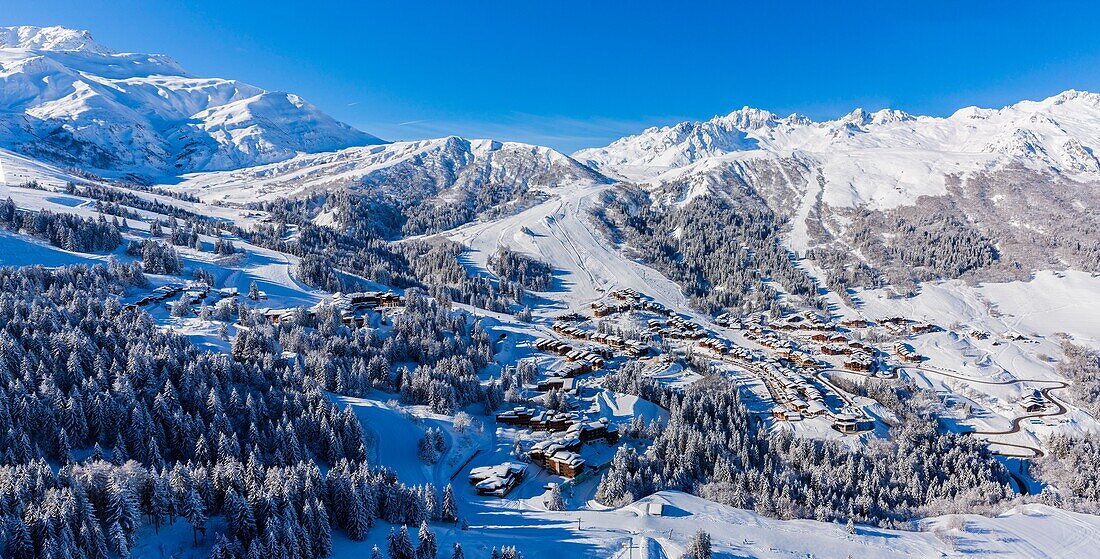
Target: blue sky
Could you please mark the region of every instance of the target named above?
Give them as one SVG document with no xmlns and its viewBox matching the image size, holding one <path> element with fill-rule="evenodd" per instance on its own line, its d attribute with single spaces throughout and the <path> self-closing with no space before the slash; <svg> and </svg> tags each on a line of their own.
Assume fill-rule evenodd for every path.
<svg viewBox="0 0 1100 559">
<path fill-rule="evenodd" d="M 1100 90 L 1100 6 L 1094 3 L 1031 2 L 800 2 L 779 3 L 600 1 L 295 2 L 99 1 L 6 0 L 0 24 L 62 25 L 90 30 L 98 41 L 118 51 L 169 53 L 194 75 L 231 77 L 269 89 L 296 92 L 339 119 L 389 140 L 453 134 L 540 143 L 566 151 L 602 144 L 645 127 L 706 118 L 748 105 L 784 114 L 798 112 L 816 119 L 835 118 L 858 106 L 873 110 L 888 106 L 919 114 L 947 115 L 963 105 L 1002 106 L 1024 98 L 1042 98 L 1070 88 Z"/>
</svg>

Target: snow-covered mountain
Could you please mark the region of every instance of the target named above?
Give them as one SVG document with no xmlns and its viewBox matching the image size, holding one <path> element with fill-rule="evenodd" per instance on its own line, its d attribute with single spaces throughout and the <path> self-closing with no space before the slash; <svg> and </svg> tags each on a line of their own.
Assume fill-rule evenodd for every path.
<svg viewBox="0 0 1100 559">
<path fill-rule="evenodd" d="M 902 197 L 889 196 L 892 205 L 911 201 L 920 195 L 942 193 L 946 174 L 994 169 L 1017 164 L 1036 170 L 1086 178 L 1100 178 L 1100 163 L 1093 151 L 1100 145 L 1100 94 L 1070 90 L 1040 101 L 1024 101 L 999 109 L 964 108 L 945 118 L 912 115 L 888 108 L 872 113 L 859 108 L 835 121 L 815 122 L 797 114 L 783 118 L 769 112 L 748 107 L 702 122 L 688 122 L 666 127 L 654 127 L 599 148 L 581 150 L 573 156 L 603 171 L 645 182 L 665 182 L 708 173 L 737 161 L 793 157 L 810 162 L 826 181 L 842 189 L 848 206 L 883 198 L 880 188 L 897 186 L 907 190 Z"/>
<path fill-rule="evenodd" d="M 510 191 L 532 187 L 546 187 L 579 182 L 610 182 L 606 177 L 573 159 L 550 148 L 519 143 L 448 137 L 444 138 L 351 148 L 329 153 L 304 154 L 276 163 L 236 170 L 188 175 L 181 184 L 172 188 L 200 197 L 205 201 L 237 203 L 298 197 L 321 190 L 344 188 L 360 194 L 380 193 L 412 203 L 435 195 L 462 192 L 474 193 L 489 187 Z"/>
<path fill-rule="evenodd" d="M 786 117 L 747 107 L 710 120 L 649 129 L 599 148 L 581 150 L 573 156 L 608 175 L 646 185 L 660 203 L 682 205 L 702 195 L 747 196 L 763 201 L 790 225 L 786 243 L 797 252 L 837 242 L 835 249 L 857 254 L 847 234 L 852 212 L 888 212 L 917 207 L 925 214 L 943 214 L 937 207 L 949 209 L 957 223 L 966 223 L 972 233 L 996 239 L 1005 257 L 1025 271 L 1048 266 L 1086 266 L 1091 257 L 1063 253 L 1042 262 L 1032 261 L 1035 254 L 1053 254 L 1048 248 L 1068 236 L 1093 242 L 1090 225 L 1100 167 L 1095 151 L 1100 145 L 1100 94 L 1070 90 L 1040 101 L 1023 101 L 1000 109 L 964 108 L 947 117 L 914 116 L 890 108 L 870 113 L 859 108 L 836 120 L 815 122 L 796 114 Z"/>
<path fill-rule="evenodd" d="M 23 27 L 0 28 L 0 145 L 42 159 L 98 171 L 155 176 L 172 175 L 203 170 L 221 170 L 264 164 L 287 159 L 301 153 L 332 151 L 351 146 L 380 144 L 381 140 L 331 118 L 294 94 L 267 91 L 235 80 L 192 77 L 173 60 L 165 55 L 117 53 L 94 41 L 88 32 L 56 27 Z"/>
</svg>

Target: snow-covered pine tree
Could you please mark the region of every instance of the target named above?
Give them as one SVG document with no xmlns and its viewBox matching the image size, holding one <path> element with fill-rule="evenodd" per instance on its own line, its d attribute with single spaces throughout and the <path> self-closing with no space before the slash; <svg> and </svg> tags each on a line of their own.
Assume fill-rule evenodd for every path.
<svg viewBox="0 0 1100 559">
<path fill-rule="evenodd" d="M 429 528 L 426 521 L 421 523 L 418 533 L 418 542 L 416 550 L 416 555 L 417 559 L 435 559 L 437 554 L 437 545 L 434 533 Z"/>
<path fill-rule="evenodd" d="M 548 501 L 547 502 L 547 509 L 551 511 L 565 511 L 565 505 L 560 486 L 556 484 L 551 488 Z"/>
<path fill-rule="evenodd" d="M 684 554 L 684 559 L 712 559 L 712 546 L 710 534 L 702 530 L 698 530 L 693 535 L 689 541 Z"/>
<path fill-rule="evenodd" d="M 458 513 L 457 504 L 452 485 L 449 483 L 445 486 L 444 490 L 440 514 L 440 521 L 448 523 L 457 523 L 458 519 Z"/>
</svg>

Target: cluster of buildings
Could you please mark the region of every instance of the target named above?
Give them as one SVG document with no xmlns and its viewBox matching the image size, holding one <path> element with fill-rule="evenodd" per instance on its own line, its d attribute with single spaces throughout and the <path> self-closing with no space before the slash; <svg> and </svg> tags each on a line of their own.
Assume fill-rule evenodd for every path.
<svg viewBox="0 0 1100 559">
<path fill-rule="evenodd" d="M 609 423 L 605 417 L 595 421 L 579 421 L 572 424 L 562 436 L 544 440 L 534 444 L 527 453 L 532 462 L 540 464 L 547 470 L 567 478 L 573 478 L 582 473 L 586 467 L 586 463 L 579 453 L 583 445 L 597 441 L 602 441 L 612 444 L 618 441 L 619 436 L 617 428 Z"/>
<path fill-rule="evenodd" d="M 878 321 L 879 325 L 891 334 L 900 336 L 912 334 L 921 334 L 934 331 L 938 328 L 934 324 L 918 322 L 904 317 L 887 317 Z"/>
<path fill-rule="evenodd" d="M 876 367 L 875 361 L 871 354 L 863 352 L 849 354 L 843 361 L 843 368 L 849 371 L 864 373 L 871 373 L 875 371 Z"/>
<path fill-rule="evenodd" d="M 749 318 L 744 324 L 744 336 L 766 348 L 768 352 L 755 352 L 717 337 L 709 337 L 698 342 L 697 347 L 752 372 L 763 382 L 775 404 L 771 416 L 784 421 L 800 421 L 804 419 L 823 416 L 831 418 L 833 428 L 842 433 L 856 433 L 873 428 L 873 421 L 861 412 L 852 410 L 834 414 L 825 403 L 825 390 L 833 389 L 832 385 L 821 386 L 814 381 L 814 373 L 823 366 L 818 354 L 766 327 L 773 326 L 761 314 Z M 810 337 L 813 341 L 823 343 L 820 353 L 826 355 L 846 355 L 845 367 L 860 370 L 873 369 L 872 348 L 836 331 L 834 324 L 825 322 L 812 313 L 804 313 L 796 320 L 785 319 L 782 323 L 789 326 L 780 330 L 816 330 Z M 837 394 L 838 399 L 848 402 L 843 395 Z"/>
<path fill-rule="evenodd" d="M 671 311 L 660 303 L 649 299 L 636 290 L 629 289 L 613 291 L 610 295 L 616 302 L 592 302 L 592 310 L 595 317 L 602 317 L 632 310 L 642 310 L 670 316 Z"/>
<path fill-rule="evenodd" d="M 497 414 L 496 419 L 498 423 L 502 424 L 528 428 L 538 431 L 565 431 L 573 424 L 579 421 L 579 417 L 576 413 L 568 412 L 559 412 L 520 406 Z"/>
<path fill-rule="evenodd" d="M 340 315 L 342 322 L 348 326 L 361 327 L 368 323 L 367 311 L 379 308 L 404 306 L 404 298 L 394 292 L 372 291 L 347 294 L 336 293 L 330 303 L 319 303 L 305 310 L 308 316 L 315 318 L 323 305 L 331 305 Z M 294 308 L 264 310 L 265 317 L 273 324 L 277 325 L 285 318 L 293 315 L 298 309 Z"/>
<path fill-rule="evenodd" d="M 147 295 L 141 299 L 131 304 L 125 306 L 131 309 L 139 307 L 145 307 L 152 304 L 165 301 L 177 295 L 184 290 L 184 286 L 180 285 L 164 285 L 153 290 Z"/>
<path fill-rule="evenodd" d="M 818 314 L 811 312 L 799 313 L 771 322 L 770 327 L 783 330 L 831 330 L 835 329 L 835 324 L 827 321 Z"/>
<path fill-rule="evenodd" d="M 238 296 L 237 288 L 212 289 L 204 283 L 196 283 L 188 285 L 172 284 L 158 287 L 142 298 L 125 306 L 129 309 L 143 308 L 155 304 L 185 297 L 188 305 L 199 305 L 209 297 L 214 297 L 215 302 L 225 298 L 234 298 Z"/>
<path fill-rule="evenodd" d="M 695 340 L 703 338 L 707 336 L 706 330 L 699 325 L 691 321 L 685 319 L 677 315 L 673 315 L 663 324 L 658 320 L 650 320 L 648 324 L 650 331 L 665 338 L 672 339 L 684 339 Z"/>
<path fill-rule="evenodd" d="M 626 304 L 621 304 L 598 302 L 593 302 L 591 308 L 594 316 L 598 318 L 632 310 L 630 306 Z"/>
<path fill-rule="evenodd" d="M 743 326 L 740 320 L 727 312 L 716 316 L 713 320 L 715 324 L 735 330 L 740 330 Z"/>
<path fill-rule="evenodd" d="M 1040 391 L 1033 389 L 1026 392 L 1020 400 L 1019 404 L 1022 409 L 1029 413 L 1035 413 L 1043 411 L 1046 406 L 1045 400 Z"/>
<path fill-rule="evenodd" d="M 854 434 L 873 429 L 873 420 L 861 412 L 851 409 L 845 409 L 833 416 L 833 422 L 832 427 L 839 432 L 846 434 Z"/>
<path fill-rule="evenodd" d="M 569 376 L 574 376 L 602 368 L 605 363 L 605 357 L 599 353 L 587 349 L 574 347 L 562 341 L 548 338 L 540 338 L 534 343 L 534 347 L 541 352 L 557 354 L 563 356 L 572 363 L 578 365 L 572 369 L 576 372 Z"/>
<path fill-rule="evenodd" d="M 618 429 L 605 418 L 593 421 L 583 420 L 577 413 L 556 412 L 525 407 L 516 408 L 496 414 L 497 422 L 501 424 L 529 428 L 536 431 L 549 431 L 557 433 L 557 435 L 534 444 L 528 452 L 528 457 L 548 470 L 562 476 L 572 478 L 584 471 L 585 461 L 579 454 L 582 445 L 597 441 L 604 441 L 611 445 L 617 442 L 619 437 Z"/>
<path fill-rule="evenodd" d="M 643 342 L 625 339 L 621 336 L 599 332 L 590 331 L 565 321 L 560 320 L 555 322 L 552 328 L 557 332 L 570 338 L 598 343 L 618 350 L 632 357 L 640 357 L 646 355 L 649 351 L 649 346 Z M 610 357 L 609 351 L 605 356 Z"/>
</svg>

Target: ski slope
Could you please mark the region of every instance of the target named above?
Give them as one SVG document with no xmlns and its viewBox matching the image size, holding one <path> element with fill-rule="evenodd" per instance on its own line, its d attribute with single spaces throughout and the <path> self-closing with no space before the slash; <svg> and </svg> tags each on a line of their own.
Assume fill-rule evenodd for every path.
<svg viewBox="0 0 1100 559">
<path fill-rule="evenodd" d="M 1074 513 L 1042 505 L 1019 506 L 993 518 L 971 515 L 952 515 L 923 520 L 920 531 L 899 531 L 859 526 L 850 535 L 842 525 L 805 520 L 780 520 L 763 517 L 752 512 L 712 503 L 687 494 L 666 491 L 646 497 L 627 507 L 608 510 L 573 510 L 555 513 L 528 506 L 521 508 L 506 507 L 502 500 L 469 518 L 470 528 L 464 531 L 445 526 L 435 528 L 441 551 L 448 553 L 454 541 L 461 541 L 468 557 L 486 557 L 492 547 L 515 546 L 529 559 L 552 559 L 567 557 L 580 559 L 681 557 L 692 534 L 701 529 L 711 534 L 715 557 L 774 559 L 799 558 L 843 559 L 849 557 L 876 559 L 963 557 L 978 559 L 1014 557 L 1051 558 L 1087 557 L 1100 543 L 1100 517 Z M 372 544 L 384 549 L 388 525 L 379 522 L 365 542 L 335 541 L 333 557 L 337 559 L 360 557 Z M 649 515 L 649 504 L 663 504 L 663 516 Z"/>
<path fill-rule="evenodd" d="M 479 221 L 446 233 L 448 237 L 469 247 L 468 262 L 480 270 L 487 270 L 487 259 L 501 246 L 507 246 L 551 264 L 558 273 L 553 290 L 537 294 L 556 303 L 546 308 L 537 309 L 535 313 L 560 312 L 567 309 L 580 310 L 614 290 L 631 288 L 647 294 L 670 308 L 687 310 L 686 300 L 679 286 L 651 268 L 627 258 L 591 225 L 590 211 L 595 207 L 601 194 L 612 186 L 596 183 L 575 183 L 545 190 L 547 200 L 520 213 L 494 221 Z"/>
</svg>

